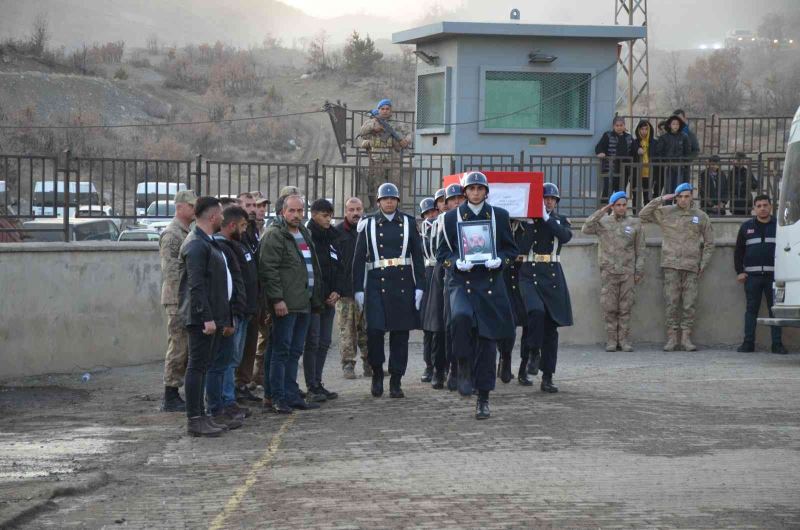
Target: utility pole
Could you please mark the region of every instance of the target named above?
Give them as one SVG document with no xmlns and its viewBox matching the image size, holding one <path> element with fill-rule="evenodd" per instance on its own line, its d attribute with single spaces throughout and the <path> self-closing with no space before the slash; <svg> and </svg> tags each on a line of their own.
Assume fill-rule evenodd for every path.
<svg viewBox="0 0 800 530">
<path fill-rule="evenodd" d="M 648 37 L 641 39 L 632 40 L 622 47 L 618 59 L 621 76 L 618 76 L 619 84 L 617 105 L 627 102 L 627 111 L 629 116 L 633 116 L 634 105 L 642 98 L 647 115 L 650 110 L 650 93 L 649 70 Z M 615 25 L 647 26 L 647 0 L 615 0 Z"/>
</svg>

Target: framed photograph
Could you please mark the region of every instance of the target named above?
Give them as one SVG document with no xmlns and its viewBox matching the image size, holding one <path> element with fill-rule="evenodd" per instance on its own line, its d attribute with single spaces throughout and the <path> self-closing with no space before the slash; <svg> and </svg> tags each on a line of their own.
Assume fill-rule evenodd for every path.
<svg viewBox="0 0 800 530">
<path fill-rule="evenodd" d="M 488 260 L 496 258 L 496 248 L 490 220 L 478 220 L 459 223 L 460 256 L 462 260 L 478 264 L 481 264 Z"/>
</svg>

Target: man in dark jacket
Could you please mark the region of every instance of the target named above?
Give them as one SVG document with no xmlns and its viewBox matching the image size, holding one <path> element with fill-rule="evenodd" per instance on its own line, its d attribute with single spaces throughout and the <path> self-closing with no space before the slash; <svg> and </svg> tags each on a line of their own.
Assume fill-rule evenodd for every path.
<svg viewBox="0 0 800 530">
<path fill-rule="evenodd" d="M 721 158 L 717 155 L 712 155 L 708 161 L 707 167 L 700 172 L 699 179 L 699 184 L 702 208 L 708 215 L 717 216 L 724 216 L 729 198 L 729 183 L 727 174 L 720 168 Z"/>
<path fill-rule="evenodd" d="M 672 190 L 676 188 L 678 183 L 690 180 L 689 167 L 675 162 L 685 160 L 693 156 L 689 138 L 682 130 L 684 123 L 680 116 L 674 115 L 668 118 L 666 125 L 667 132 L 658 138 L 657 156 L 662 159 L 679 159 L 677 160 L 664 160 L 663 172 L 667 189 Z"/>
<path fill-rule="evenodd" d="M 690 151 L 689 155 L 692 157 L 697 157 L 700 153 L 700 148 L 697 136 L 694 131 L 690 130 L 689 121 L 684 110 L 682 109 L 678 109 L 673 112 L 673 115 L 677 116 L 682 120 L 683 124 L 680 130 L 686 135 L 689 140 Z"/>
<path fill-rule="evenodd" d="M 602 200 L 606 200 L 614 190 L 625 186 L 620 184 L 621 158 L 628 158 L 633 156 L 633 137 L 626 131 L 625 120 L 619 116 L 614 118 L 612 130 L 605 132 L 596 146 L 595 151 L 597 157 L 601 159 L 601 170 L 603 182 Z M 613 164 L 609 162 L 608 158 L 613 159 Z"/>
<path fill-rule="evenodd" d="M 306 403 L 300 396 L 297 380 L 298 362 L 304 346 L 312 309 L 318 309 L 321 305 L 318 279 L 320 275 L 318 261 L 310 233 L 302 224 L 304 209 L 304 200 L 298 195 L 289 195 L 282 201 L 281 216 L 266 231 L 261 240 L 259 252 L 259 277 L 266 305 L 273 318 L 269 375 L 269 382 L 273 411 L 284 414 L 291 413 L 293 408 L 303 410 L 320 407 L 315 402 Z"/>
<path fill-rule="evenodd" d="M 341 278 L 339 252 L 335 245 L 338 233 L 332 225 L 333 205 L 325 199 L 318 199 L 310 206 L 311 217 L 306 226 L 310 233 L 317 256 L 320 270 L 319 283 L 320 296 L 324 305 L 318 310 L 311 313 L 303 357 L 304 375 L 309 399 L 313 401 L 324 401 L 338 397 L 336 393 L 327 390 L 322 383 L 322 372 L 331 342 L 336 303 L 340 297 L 340 288 L 338 283 Z"/>
<path fill-rule="evenodd" d="M 226 260 L 219 245 L 211 237 L 220 227 L 222 216 L 219 200 L 213 197 L 199 197 L 195 204 L 196 225 L 183 242 L 180 252 L 181 262 L 181 276 L 179 289 L 180 311 L 188 332 L 189 353 L 185 381 L 186 409 L 188 420 L 187 431 L 190 436 L 219 436 L 225 428 L 203 414 L 204 379 L 209 365 L 219 348 L 222 335 L 231 335 L 234 331 L 230 304 L 233 296 L 233 282 Z"/>
<path fill-rule="evenodd" d="M 337 323 L 339 330 L 339 343 L 344 379 L 356 379 L 355 366 L 357 354 L 360 348 L 364 377 L 372 377 L 372 372 L 367 359 L 367 346 L 366 323 L 363 311 L 356 303 L 354 297 L 352 273 L 352 265 L 357 237 L 357 226 L 363 215 L 363 203 L 358 197 L 351 197 L 345 204 L 345 219 L 337 226 L 338 236 L 335 244 L 339 251 L 339 258 L 341 263 L 340 272 L 341 276 L 338 282 L 340 298 L 336 305 Z"/>
<path fill-rule="evenodd" d="M 752 173 L 750 168 L 751 162 L 747 155 L 743 152 L 736 152 L 733 164 L 730 174 L 730 179 L 733 195 L 732 194 L 731 208 L 733 215 L 751 215 L 751 192 L 755 191 L 759 189 L 759 181 L 756 176 Z"/>
<path fill-rule="evenodd" d="M 753 352 L 755 348 L 755 336 L 757 320 L 763 294 L 766 299 L 769 316 L 772 318 L 776 224 L 776 220 L 772 215 L 772 204 L 768 195 L 760 195 L 755 198 L 755 216 L 742 224 L 738 232 L 734 256 L 734 264 L 737 275 L 737 281 L 744 284 L 746 300 L 744 339 L 737 352 Z M 771 329 L 772 346 L 771 351 L 778 354 L 787 354 L 786 350 L 782 343 L 781 328 L 774 325 Z"/>
</svg>

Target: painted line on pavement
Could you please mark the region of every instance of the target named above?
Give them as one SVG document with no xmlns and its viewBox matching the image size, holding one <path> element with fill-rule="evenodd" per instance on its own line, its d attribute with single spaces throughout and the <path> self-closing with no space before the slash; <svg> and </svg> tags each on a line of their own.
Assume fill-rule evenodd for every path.
<svg viewBox="0 0 800 530">
<path fill-rule="evenodd" d="M 212 522 L 209 527 L 209 530 L 219 530 L 223 527 L 228 516 L 233 512 L 238 509 L 245 496 L 257 481 L 257 476 L 259 472 L 269 465 L 277 453 L 282 442 L 282 438 L 294 422 L 296 416 L 292 415 L 283 423 L 279 430 L 272 438 L 261 458 L 253 464 L 243 484 L 237 488 L 233 494 L 229 499 L 223 509 Z"/>
</svg>

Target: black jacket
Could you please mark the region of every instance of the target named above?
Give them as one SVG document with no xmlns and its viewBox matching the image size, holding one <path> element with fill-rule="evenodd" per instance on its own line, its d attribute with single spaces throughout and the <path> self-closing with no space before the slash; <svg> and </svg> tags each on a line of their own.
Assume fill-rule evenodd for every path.
<svg viewBox="0 0 800 530">
<path fill-rule="evenodd" d="M 679 131 L 678 133 L 667 132 L 658 138 L 657 149 L 657 156 L 660 158 L 691 158 L 692 152 L 689 137 L 684 133 Z"/>
<path fill-rule="evenodd" d="M 633 138 L 629 133 L 625 132 L 619 136 L 612 130 L 604 133 L 600 140 L 596 145 L 595 152 L 597 154 L 603 153 L 610 157 L 618 158 L 632 157 L 635 151 L 632 149 L 633 145 Z M 604 173 L 609 171 L 609 161 L 605 159 L 601 163 L 601 169 Z M 620 160 L 614 160 L 614 170 L 617 174 L 620 169 Z"/>
<path fill-rule="evenodd" d="M 737 274 L 746 273 L 750 275 L 774 275 L 776 225 L 776 220 L 774 215 L 768 223 L 762 223 L 754 217 L 746 221 L 741 225 L 738 233 L 734 255 L 734 265 Z"/>
<path fill-rule="evenodd" d="M 218 234 L 214 238 L 226 252 L 226 256 L 231 254 L 235 257 L 239 272 L 240 281 L 238 285 L 235 277 L 234 282 L 241 292 L 237 291 L 234 296 L 234 313 L 246 317 L 255 315 L 258 311 L 260 302 L 258 284 L 258 271 L 256 257 L 249 247 L 240 241 L 230 240 Z"/>
<path fill-rule="evenodd" d="M 699 183 L 701 200 L 703 208 L 709 208 L 715 206 L 720 203 L 727 203 L 730 197 L 729 188 L 729 181 L 726 172 L 720 169 L 715 173 L 710 173 L 708 169 L 705 169 L 700 172 L 698 183 Z"/>
<path fill-rule="evenodd" d="M 354 296 L 352 275 L 352 266 L 358 233 L 355 225 L 352 226 L 345 220 L 336 226 L 337 234 L 335 245 L 339 252 L 338 255 L 340 263 L 339 279 L 337 281 L 337 285 L 340 289 L 339 294 L 343 297 L 348 297 L 352 298 Z"/>
<path fill-rule="evenodd" d="M 231 306 L 228 295 L 226 263 L 220 245 L 198 228 L 189 233 L 180 249 L 181 271 L 179 290 L 179 310 L 187 327 L 202 327 L 205 322 L 214 321 L 218 329 L 233 325 Z"/>
<path fill-rule="evenodd" d="M 339 233 L 334 226 L 327 229 L 320 227 L 313 219 L 308 221 L 306 226 L 310 232 L 314 246 L 316 251 L 321 273 L 319 280 L 321 284 L 320 287 L 320 293 L 323 301 L 327 299 L 332 292 L 336 292 L 341 294 L 341 288 L 339 284 L 342 276 L 341 269 L 341 264 L 336 243 Z"/>
</svg>

